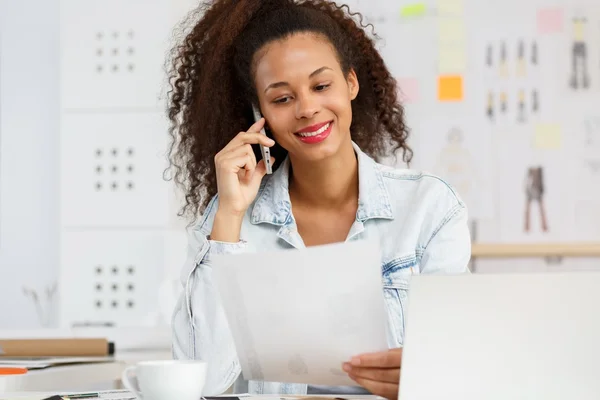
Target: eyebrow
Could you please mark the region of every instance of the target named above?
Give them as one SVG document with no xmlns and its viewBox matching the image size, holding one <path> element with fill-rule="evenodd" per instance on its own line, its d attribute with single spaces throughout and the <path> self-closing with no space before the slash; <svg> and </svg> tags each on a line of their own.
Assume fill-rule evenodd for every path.
<svg viewBox="0 0 600 400">
<path fill-rule="evenodd" d="M 269 85 L 267 87 L 264 91 L 265 93 L 270 89 L 272 89 L 284 86 L 289 86 L 289 82 L 280 81 L 282 82 L 276 82 Z M 325 71 L 326 70 L 333 70 L 327 66 L 323 66 L 312 72 L 309 76 L 309 78 L 311 78 Z"/>
</svg>

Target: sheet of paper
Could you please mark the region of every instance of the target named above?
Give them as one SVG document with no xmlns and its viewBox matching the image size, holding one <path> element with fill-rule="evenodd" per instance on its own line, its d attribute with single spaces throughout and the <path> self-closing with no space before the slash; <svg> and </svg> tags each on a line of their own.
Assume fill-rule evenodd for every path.
<svg viewBox="0 0 600 400">
<path fill-rule="evenodd" d="M 463 80 L 462 76 L 458 75 L 447 75 L 438 77 L 438 101 L 463 101 Z"/>
<path fill-rule="evenodd" d="M 424 3 L 416 3 L 412 4 L 406 5 L 402 7 L 400 13 L 403 18 L 417 17 L 424 16 L 426 12 L 426 4 Z"/>
<path fill-rule="evenodd" d="M 562 140 L 561 127 L 557 124 L 537 124 L 535 128 L 534 147 L 540 149 L 560 149 Z"/>
<path fill-rule="evenodd" d="M 398 78 L 397 83 L 398 81 L 399 98 L 402 103 L 414 103 L 419 101 L 419 82 L 417 78 Z"/>
<path fill-rule="evenodd" d="M 97 393 L 99 395 L 94 397 L 89 397 L 89 399 L 114 400 L 135 400 L 136 396 L 131 392 L 127 390 L 101 390 L 103 391 L 87 392 L 62 392 L 58 393 L 54 392 L 24 392 L 4 393 L 0 394 L 0 400 L 41 400 L 58 394 L 66 397 L 70 394 L 93 394 Z"/>
<path fill-rule="evenodd" d="M 538 10 L 537 15 L 537 29 L 539 34 L 544 34 L 557 33 L 563 31 L 564 11 L 562 8 L 546 8 Z"/>
<path fill-rule="evenodd" d="M 439 73 L 444 74 L 465 73 L 467 60 L 465 46 L 440 46 L 439 50 L 438 69 Z"/>
<path fill-rule="evenodd" d="M 464 13 L 464 0 L 438 0 L 437 3 L 438 15 L 443 16 L 462 16 Z"/>
<path fill-rule="evenodd" d="M 441 44 L 447 44 L 460 45 L 464 46 L 466 42 L 466 30 L 464 20 L 463 18 L 439 18 L 438 23 L 438 32 L 439 38 L 438 42 Z"/>
<path fill-rule="evenodd" d="M 214 256 L 212 260 L 214 277 L 234 340 L 245 379 L 330 385 L 356 385 L 340 367 L 353 356 L 366 352 L 383 351 L 387 349 L 387 319 L 383 296 L 380 257 L 378 245 L 370 241 L 353 241 L 349 242 L 294 250 Z"/>
</svg>

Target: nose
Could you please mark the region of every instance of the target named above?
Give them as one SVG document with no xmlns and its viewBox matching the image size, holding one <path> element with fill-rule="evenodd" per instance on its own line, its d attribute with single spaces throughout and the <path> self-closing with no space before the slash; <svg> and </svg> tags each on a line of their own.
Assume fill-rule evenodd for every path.
<svg viewBox="0 0 600 400">
<path fill-rule="evenodd" d="M 305 118 L 310 120 L 314 115 L 318 113 L 320 109 L 320 105 L 316 97 L 309 93 L 305 93 L 297 96 L 296 107 L 296 118 L 299 119 Z"/>
</svg>

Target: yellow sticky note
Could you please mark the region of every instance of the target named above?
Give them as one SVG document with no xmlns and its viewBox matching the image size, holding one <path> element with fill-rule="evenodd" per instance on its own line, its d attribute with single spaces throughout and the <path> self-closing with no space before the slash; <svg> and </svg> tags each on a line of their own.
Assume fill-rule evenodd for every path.
<svg viewBox="0 0 600 400">
<path fill-rule="evenodd" d="M 463 79 L 461 75 L 446 75 L 438 77 L 438 101 L 462 101 L 464 96 L 463 95 Z"/>
<path fill-rule="evenodd" d="M 466 69 L 466 51 L 465 46 L 452 46 L 442 45 L 439 47 L 438 70 L 440 74 L 451 74 L 464 73 Z"/>
<path fill-rule="evenodd" d="M 462 18 L 439 18 L 438 24 L 439 44 L 449 44 L 464 45 L 466 38 L 466 31 L 464 21 Z"/>
<path fill-rule="evenodd" d="M 561 128 L 559 124 L 537 124 L 535 128 L 534 147 L 540 149 L 560 149 L 562 143 L 562 139 Z"/>
<path fill-rule="evenodd" d="M 462 16 L 464 13 L 464 0 L 438 0 L 437 5 L 438 15 L 443 16 Z"/>
<path fill-rule="evenodd" d="M 426 11 L 426 7 L 425 3 L 413 3 L 415 4 L 411 4 L 403 6 L 400 13 L 402 18 L 403 17 L 419 17 L 425 15 Z"/>
</svg>

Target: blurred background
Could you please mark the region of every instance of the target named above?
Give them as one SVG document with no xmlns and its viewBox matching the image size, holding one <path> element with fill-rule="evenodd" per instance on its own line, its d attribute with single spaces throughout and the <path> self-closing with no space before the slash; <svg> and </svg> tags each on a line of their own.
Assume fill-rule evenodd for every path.
<svg viewBox="0 0 600 400">
<path fill-rule="evenodd" d="M 179 273 L 186 257 L 186 222 L 178 218 L 179 198 L 171 182 L 163 180 L 169 136 L 165 113 L 166 83 L 165 64 L 169 50 L 176 42 L 176 26 L 198 3 L 192 0 L 0 0 L 0 329 L 99 327 L 119 326 L 167 332 L 172 310 L 180 290 Z M 353 0 L 346 2 L 374 25 L 379 47 L 390 70 L 397 78 L 415 153 L 411 168 L 429 170 L 452 183 L 469 206 L 474 249 L 472 268 L 477 273 L 518 271 L 529 272 L 600 269 L 599 258 L 592 257 L 600 245 L 600 4 L 595 0 L 427 0 L 423 2 L 390 0 Z M 570 256 L 555 255 L 551 248 L 568 248 Z M 383 162 L 407 167 L 392 158 Z"/>
</svg>

